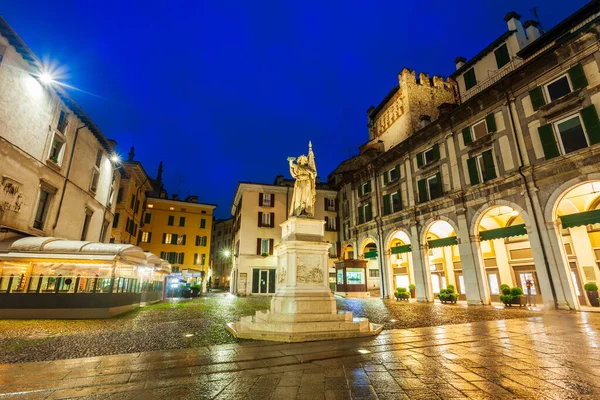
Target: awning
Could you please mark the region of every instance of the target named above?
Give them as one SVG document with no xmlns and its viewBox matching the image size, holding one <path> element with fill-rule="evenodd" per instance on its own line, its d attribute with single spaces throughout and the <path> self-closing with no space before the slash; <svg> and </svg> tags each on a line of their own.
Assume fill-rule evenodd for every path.
<svg viewBox="0 0 600 400">
<path fill-rule="evenodd" d="M 507 227 L 487 230 L 479 232 L 480 239 L 481 241 L 490 240 L 518 236 L 527 235 L 525 224 L 520 224 Z"/>
<path fill-rule="evenodd" d="M 364 253 L 364 258 L 367 259 L 373 259 L 377 258 L 378 254 L 377 255 L 377 250 L 372 250 Z"/>
<path fill-rule="evenodd" d="M 591 224 L 600 223 L 600 209 L 595 210 L 562 216 L 559 217 L 561 221 L 563 229 L 575 227 L 580 226 L 585 226 Z"/>
<path fill-rule="evenodd" d="M 397 245 L 399 246 L 395 246 L 391 247 L 391 254 L 399 254 L 411 252 L 411 245 Z"/>
<path fill-rule="evenodd" d="M 451 236 L 451 237 L 439 239 L 428 240 L 428 246 L 430 249 L 456 245 L 458 244 L 457 237 L 455 236 Z"/>
</svg>

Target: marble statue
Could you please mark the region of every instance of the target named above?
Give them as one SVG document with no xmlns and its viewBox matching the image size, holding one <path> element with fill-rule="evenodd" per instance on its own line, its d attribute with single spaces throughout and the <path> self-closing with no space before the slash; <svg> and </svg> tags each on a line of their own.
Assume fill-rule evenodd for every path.
<svg viewBox="0 0 600 400">
<path fill-rule="evenodd" d="M 317 174 L 313 151 L 311 142 L 309 142 L 309 148 L 308 157 L 304 155 L 300 155 L 297 159 L 293 157 L 288 157 L 291 176 L 296 179 L 294 187 L 292 200 L 290 208 L 290 216 L 301 216 L 314 217 L 314 206 L 316 198 L 316 180 Z"/>
</svg>

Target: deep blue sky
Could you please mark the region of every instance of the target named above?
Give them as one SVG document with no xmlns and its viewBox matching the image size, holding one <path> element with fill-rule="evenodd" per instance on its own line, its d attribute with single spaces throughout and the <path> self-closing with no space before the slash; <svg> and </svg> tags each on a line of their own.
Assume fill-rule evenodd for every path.
<svg viewBox="0 0 600 400">
<path fill-rule="evenodd" d="M 63 81 L 97 96 L 71 91 L 73 96 L 107 136 L 118 141 L 118 152 L 125 158 L 131 144 L 148 173 L 155 176 L 159 161 L 163 159 L 165 184 L 170 193 L 198 194 L 201 201 L 218 204 L 217 216 L 227 217 L 238 180 L 271 183 L 279 172 L 288 175 L 286 157 L 305 153 L 308 140 L 312 138 L 319 174 L 323 178 L 367 140 L 366 108 L 379 102 L 397 82 L 397 73 L 405 66 L 423 72 L 445 76 L 453 72 L 455 56 L 471 57 L 507 29 L 503 16 L 513 9 L 522 15 L 522 21 L 532 18 L 531 9 L 537 3 L 542 24 L 548 29 L 587 2 L 583 0 L 523 0 L 402 2 L 342 1 L 125 1 L 121 0 L 83 1 L 16 0 L 3 2 L 0 13 L 40 58 L 46 57 L 69 69 Z"/>
</svg>

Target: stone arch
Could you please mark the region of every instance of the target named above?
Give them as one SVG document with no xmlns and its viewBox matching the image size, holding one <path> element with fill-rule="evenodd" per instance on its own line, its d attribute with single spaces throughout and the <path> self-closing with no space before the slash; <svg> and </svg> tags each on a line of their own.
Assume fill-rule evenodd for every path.
<svg viewBox="0 0 600 400">
<path fill-rule="evenodd" d="M 510 207 L 514 210 L 518 211 L 520 216 L 525 220 L 526 227 L 530 228 L 531 224 L 529 218 L 530 218 L 527 212 L 518 204 L 507 200 L 500 199 L 496 200 L 493 200 L 483 205 L 477 210 L 472 219 L 469 228 L 469 234 L 473 237 L 477 237 L 478 233 L 479 227 L 483 218 L 489 210 L 495 207 L 504 206 Z"/>
<path fill-rule="evenodd" d="M 365 246 L 369 243 L 372 242 L 378 247 L 376 238 L 370 235 L 368 235 L 362 239 L 357 249 L 356 248 L 357 253 L 355 254 L 362 254 L 364 251 Z"/>
<path fill-rule="evenodd" d="M 443 215 L 428 219 L 426 223 L 422 225 L 422 229 L 420 237 L 421 238 L 421 242 L 424 246 L 427 242 L 427 235 L 430 229 L 436 221 L 443 221 L 448 223 L 453 229 L 456 235 L 458 236 L 458 224 L 452 219 Z"/>
<path fill-rule="evenodd" d="M 411 235 L 409 231 L 407 229 L 403 228 L 395 228 L 391 230 L 390 230 L 387 235 L 384 241 L 384 245 L 385 249 L 388 249 L 391 245 L 391 243 L 397 233 L 400 232 L 405 233 L 408 238 L 408 243 L 406 244 L 411 244 L 412 246 L 411 239 Z"/>
<path fill-rule="evenodd" d="M 600 173 L 588 173 L 590 174 L 585 174 L 572 179 L 562 184 L 556 188 L 548 199 L 544 208 L 544 222 L 553 222 L 556 220 L 558 213 L 558 206 L 563 197 L 572 189 L 582 184 L 589 182 L 596 181 L 600 182 Z"/>
</svg>

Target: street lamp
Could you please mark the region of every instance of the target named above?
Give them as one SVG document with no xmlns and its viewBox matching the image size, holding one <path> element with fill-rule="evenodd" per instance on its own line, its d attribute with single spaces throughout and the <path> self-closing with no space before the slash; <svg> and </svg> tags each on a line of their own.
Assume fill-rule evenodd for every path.
<svg viewBox="0 0 600 400">
<path fill-rule="evenodd" d="M 44 72 L 39 75 L 40 80 L 45 84 L 48 85 L 54 82 L 54 80 L 52 76 L 48 72 Z"/>
</svg>

